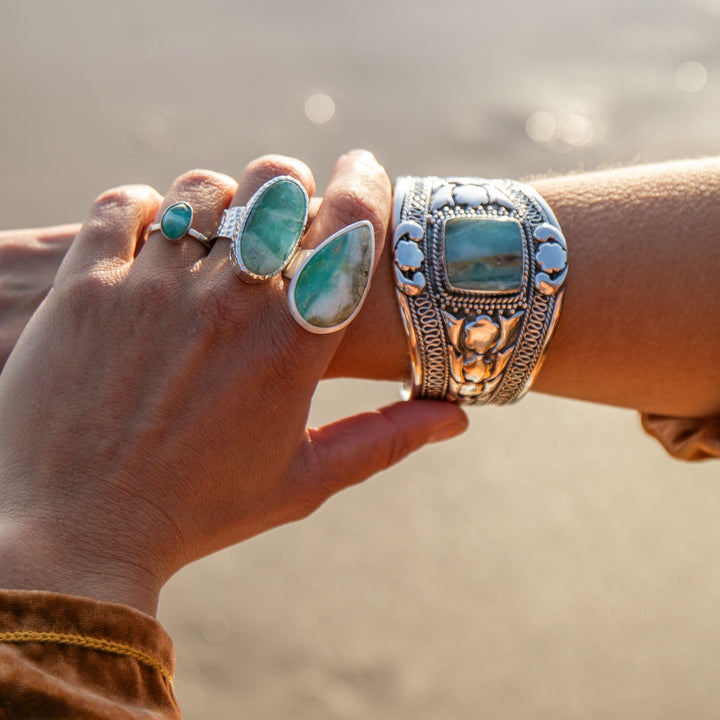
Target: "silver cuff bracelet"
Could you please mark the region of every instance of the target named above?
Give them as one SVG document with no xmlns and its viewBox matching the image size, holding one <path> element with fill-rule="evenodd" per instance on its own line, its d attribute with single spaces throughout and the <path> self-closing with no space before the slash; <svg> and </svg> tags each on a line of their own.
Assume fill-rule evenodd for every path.
<svg viewBox="0 0 720 720">
<path fill-rule="evenodd" d="M 393 251 L 396 288 L 404 327 L 409 340 L 412 362 L 412 385 L 406 389 L 405 397 L 446 400 L 466 404 L 505 404 L 517 401 L 527 392 L 539 370 L 558 320 L 567 272 L 567 245 L 551 208 L 533 188 L 515 181 L 474 178 L 399 177 L 395 184 L 393 222 Z"/>
</svg>

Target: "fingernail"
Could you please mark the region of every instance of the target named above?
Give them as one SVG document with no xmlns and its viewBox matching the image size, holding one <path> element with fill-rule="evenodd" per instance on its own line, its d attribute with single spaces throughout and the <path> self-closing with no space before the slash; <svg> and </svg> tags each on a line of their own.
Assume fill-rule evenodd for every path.
<svg viewBox="0 0 720 720">
<path fill-rule="evenodd" d="M 465 421 L 459 422 L 453 421 L 439 427 L 438 427 L 428 440 L 429 443 L 435 443 L 450 439 L 463 433 L 467 428 L 467 422 Z"/>
</svg>

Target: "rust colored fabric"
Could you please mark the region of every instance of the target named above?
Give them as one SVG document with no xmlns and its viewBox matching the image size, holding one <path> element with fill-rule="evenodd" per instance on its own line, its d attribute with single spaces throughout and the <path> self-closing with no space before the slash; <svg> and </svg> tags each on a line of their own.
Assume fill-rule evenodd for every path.
<svg viewBox="0 0 720 720">
<path fill-rule="evenodd" d="M 0 718 L 4 720 L 13 718 L 51 720 L 56 718 L 132 720 L 153 718 L 178 719 L 181 715 L 175 699 L 173 686 L 174 654 L 171 640 L 156 620 L 129 607 L 47 592 L 0 590 Z"/>
<path fill-rule="evenodd" d="M 647 414 L 642 414 L 642 420 L 643 428 L 660 442 L 670 455 L 678 459 L 694 461 L 720 457 L 720 417 L 704 418 L 681 418 Z"/>
</svg>

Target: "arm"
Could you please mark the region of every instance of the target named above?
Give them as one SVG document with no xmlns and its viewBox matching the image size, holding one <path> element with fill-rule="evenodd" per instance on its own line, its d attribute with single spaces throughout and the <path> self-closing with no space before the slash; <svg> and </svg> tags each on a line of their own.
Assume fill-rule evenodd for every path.
<svg viewBox="0 0 720 720">
<path fill-rule="evenodd" d="M 720 201 L 720 160 L 710 159 L 654 165 L 558 178 L 539 179 L 532 182 L 554 210 L 568 242 L 570 269 L 563 309 L 551 348 L 533 389 L 541 392 L 670 415 L 702 416 L 720 412 L 720 331 L 716 328 L 720 310 Z M 395 379 L 405 378 L 409 369 L 407 347 L 396 306 L 388 243 L 369 298 L 355 324 L 349 329 L 328 371 L 331 375 Z M 359 356 L 356 347 L 370 348 Z"/>
<path fill-rule="evenodd" d="M 541 392 L 677 416 L 704 416 L 720 412 L 720 333 L 713 328 L 720 313 L 720 298 L 715 279 L 720 273 L 720 158 L 653 165 L 531 181 L 556 213 L 569 244 L 571 269 L 563 309 L 553 343 L 533 389 Z M 407 346 L 396 305 L 389 245 L 386 244 L 367 303 L 348 331 L 326 375 L 398 380 L 409 374 Z M 27 252 L 35 261 L 32 274 L 24 276 L 21 295 L 6 292 L 0 315 L 0 354 L 5 358 L 48 286 L 76 225 L 35 231 L 6 232 L 0 236 L 1 247 L 13 247 L 10 263 L 0 260 L 0 272 L 7 281 L 1 286 L 7 289 L 19 266 L 11 260 Z M 369 349 L 360 354 L 357 347 Z"/>
<path fill-rule="evenodd" d="M 197 170 L 177 179 L 164 199 L 145 185 L 120 188 L 101 194 L 61 264 L 51 290 L 25 328 L 0 375 L 0 586 L 0 648 L 0 710 L 20 715 L 99 717 L 138 717 L 154 709 L 165 718 L 179 716 L 172 694 L 172 659 L 168 641 L 153 619 L 162 584 L 186 563 L 278 525 L 306 517 L 334 493 L 386 467 L 423 445 L 463 432 L 467 421 L 461 409 L 436 402 L 399 403 L 317 428 L 306 428 L 312 394 L 344 332 L 316 335 L 298 325 L 289 311 L 287 285 L 280 275 L 252 285 L 239 279 L 230 267 L 227 239 L 219 239 L 211 249 L 186 234 L 172 241 L 153 231 L 144 242 L 146 228 L 174 203 L 187 201 L 193 209 L 192 228 L 203 237 L 213 232 L 229 202 L 242 206 L 269 177 L 292 174 L 312 196 L 314 182 L 307 166 L 288 158 L 267 158 L 250 165 L 238 183 L 227 177 Z M 379 254 L 386 234 L 391 192 L 385 172 L 368 153 L 352 153 L 340 159 L 324 200 L 302 244 L 310 249 L 355 220 L 373 224 Z M 267 232 L 275 240 L 285 216 Z"/>
</svg>

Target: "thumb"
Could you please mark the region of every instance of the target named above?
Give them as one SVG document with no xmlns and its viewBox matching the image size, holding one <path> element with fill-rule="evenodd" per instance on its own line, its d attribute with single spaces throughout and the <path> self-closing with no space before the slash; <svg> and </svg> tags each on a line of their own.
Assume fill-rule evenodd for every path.
<svg viewBox="0 0 720 720">
<path fill-rule="evenodd" d="M 359 414 L 307 432 L 307 440 L 300 457 L 302 472 L 294 473 L 295 488 L 302 493 L 302 501 L 309 514 L 333 494 L 395 464 L 411 453 L 429 443 L 451 438 L 463 432 L 469 424 L 466 415 L 458 406 L 444 402 L 416 400 L 408 402 L 399 402 L 376 411 Z"/>
</svg>

